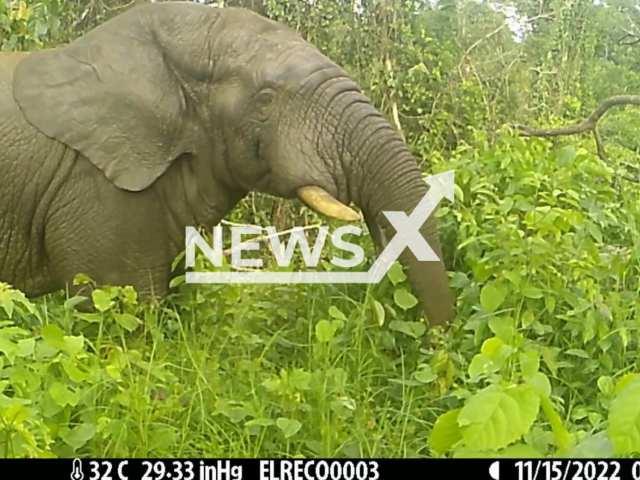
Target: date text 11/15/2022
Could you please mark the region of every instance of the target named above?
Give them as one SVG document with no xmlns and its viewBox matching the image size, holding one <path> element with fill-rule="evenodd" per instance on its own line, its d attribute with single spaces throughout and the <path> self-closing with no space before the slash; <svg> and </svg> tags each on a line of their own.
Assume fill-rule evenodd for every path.
<svg viewBox="0 0 640 480">
<path fill-rule="evenodd" d="M 90 472 L 83 479 L 85 480 L 243 480 L 243 465 L 234 465 L 228 460 L 207 461 L 171 460 L 143 460 L 139 465 L 141 472 L 127 460 L 107 460 L 97 461 L 93 460 L 88 462 Z M 379 480 L 378 461 L 349 461 L 301 460 L 259 460 L 259 480 Z"/>
</svg>

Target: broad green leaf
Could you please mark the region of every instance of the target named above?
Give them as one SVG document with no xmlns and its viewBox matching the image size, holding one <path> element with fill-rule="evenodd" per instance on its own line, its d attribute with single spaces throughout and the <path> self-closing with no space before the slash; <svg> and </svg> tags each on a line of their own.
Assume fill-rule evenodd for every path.
<svg viewBox="0 0 640 480">
<path fill-rule="evenodd" d="M 404 273 L 402 265 L 396 261 L 391 267 L 387 273 L 388 278 L 389 278 L 394 286 L 406 280 L 407 278 L 405 273 Z"/>
<path fill-rule="evenodd" d="M 434 381 L 437 377 L 437 376 L 433 371 L 430 365 L 426 364 L 422 364 L 418 366 L 418 370 L 414 373 L 414 377 L 419 381 L 423 383 L 430 383 Z"/>
<path fill-rule="evenodd" d="M 275 424 L 275 423 L 272 419 L 264 418 L 258 418 L 246 422 L 245 425 L 247 427 L 255 426 L 266 427 L 270 426 Z"/>
<path fill-rule="evenodd" d="M 90 278 L 83 274 L 78 274 L 74 277 L 73 284 L 74 285 L 89 284 L 93 282 Z"/>
<path fill-rule="evenodd" d="M 89 375 L 79 370 L 75 363 L 75 360 L 66 358 L 61 361 L 63 367 L 65 371 L 69 377 L 72 381 L 80 383 L 86 381 L 89 377 Z"/>
<path fill-rule="evenodd" d="M 405 311 L 417 305 L 418 301 L 415 296 L 414 296 L 405 289 L 403 288 L 399 288 L 394 291 L 394 300 L 397 305 Z"/>
<path fill-rule="evenodd" d="M 32 356 L 35 350 L 35 346 L 36 342 L 34 338 L 28 338 L 26 339 L 22 339 L 17 342 L 17 348 L 15 351 L 15 355 L 19 357 L 27 357 Z M 0 369 L 1 371 L 1 366 Z"/>
<path fill-rule="evenodd" d="M 458 416 L 461 409 L 454 409 L 438 417 L 431 432 L 429 439 L 429 443 L 432 449 L 438 453 L 443 454 L 450 450 L 450 449 L 463 438 L 458 423 Z"/>
<path fill-rule="evenodd" d="M 346 322 L 347 320 L 346 316 L 336 307 L 332 305 L 329 309 L 329 315 L 333 318 L 335 318 Z"/>
<path fill-rule="evenodd" d="M 627 455 L 640 452 L 640 377 L 636 377 L 624 387 L 614 399 L 611 404 L 609 416 L 609 426 L 607 431 L 616 451 L 617 455 Z"/>
<path fill-rule="evenodd" d="M 74 312 L 74 316 L 90 323 L 100 323 L 102 320 L 102 316 L 98 313 L 86 313 Z"/>
<path fill-rule="evenodd" d="M 66 443 L 75 450 L 79 449 L 87 443 L 95 435 L 96 431 L 95 427 L 90 424 L 84 423 L 72 429 L 66 429 L 60 433 L 64 442 Z"/>
<path fill-rule="evenodd" d="M 633 380 L 637 377 L 638 374 L 634 373 L 627 373 L 618 380 L 615 386 L 614 394 L 616 395 L 620 393 L 622 390 L 624 388 Z"/>
<path fill-rule="evenodd" d="M 65 350 L 72 358 L 74 356 L 78 353 L 83 350 L 84 344 L 84 337 L 80 336 L 64 336 Z"/>
<path fill-rule="evenodd" d="M 471 361 L 468 368 L 468 372 L 471 380 L 476 380 L 482 376 L 489 375 L 496 372 L 500 370 L 500 366 L 493 362 L 491 358 L 484 354 L 481 353 L 474 356 Z"/>
<path fill-rule="evenodd" d="M 586 225 L 587 230 L 597 243 L 601 244 L 603 241 L 603 237 L 602 233 L 600 229 L 596 224 L 589 222 Z"/>
<path fill-rule="evenodd" d="M 406 334 L 414 338 L 418 338 L 422 336 L 426 331 L 426 326 L 421 322 L 411 322 L 395 320 L 389 323 L 389 328 L 392 330 L 401 332 Z"/>
<path fill-rule="evenodd" d="M 92 299 L 95 306 L 100 312 L 104 312 L 108 310 L 112 307 L 114 303 L 109 295 L 104 291 L 100 289 L 92 291 Z"/>
<path fill-rule="evenodd" d="M 566 146 L 557 151 L 556 155 L 556 159 L 558 166 L 563 168 L 570 166 L 572 162 L 573 162 L 577 155 L 577 151 L 573 147 L 569 146 Z"/>
<path fill-rule="evenodd" d="M 329 343 L 334 337 L 335 333 L 337 329 L 335 325 L 330 322 L 326 320 L 321 320 L 316 326 L 316 336 L 318 340 L 322 343 Z"/>
<path fill-rule="evenodd" d="M 520 319 L 521 324 L 523 328 L 527 328 L 534 324 L 536 320 L 534 315 L 531 310 L 527 309 L 523 314 Z"/>
<path fill-rule="evenodd" d="M 114 313 L 113 315 L 117 323 L 122 327 L 128 331 L 131 332 L 137 329 L 143 322 L 131 314 L 126 313 L 122 314 L 118 313 Z"/>
<path fill-rule="evenodd" d="M 458 423 L 461 427 L 464 443 L 467 448 L 481 451 L 501 449 L 518 440 L 529 431 L 538 414 L 540 404 L 540 400 L 533 386 L 525 384 L 506 388 L 498 384 L 494 384 L 482 390 L 467 400 L 458 417 Z"/>
<path fill-rule="evenodd" d="M 522 295 L 528 298 L 537 299 L 542 298 L 543 294 L 543 293 L 540 289 L 533 287 L 524 287 L 521 291 Z"/>
<path fill-rule="evenodd" d="M 55 402 L 59 405 L 63 407 L 67 405 L 75 406 L 78 403 L 79 399 L 78 395 L 72 392 L 65 384 L 55 381 L 49 389 L 49 393 Z"/>
<path fill-rule="evenodd" d="M 615 454 L 614 447 L 606 432 L 602 431 L 592 436 L 588 436 L 575 446 L 566 452 L 566 457 L 571 458 L 612 458 Z"/>
<path fill-rule="evenodd" d="M 491 358 L 495 357 L 501 347 L 505 345 L 504 341 L 497 337 L 493 337 L 484 341 L 481 349 L 481 353 Z"/>
<path fill-rule="evenodd" d="M 509 316 L 501 316 L 497 317 L 493 317 L 489 319 L 488 324 L 489 328 L 495 335 L 506 343 L 511 343 L 515 334 L 516 330 L 515 320 Z"/>
<path fill-rule="evenodd" d="M 544 373 L 540 372 L 536 372 L 530 376 L 525 377 L 526 383 L 534 386 L 539 394 L 545 396 L 549 396 L 551 393 L 551 386 L 550 382 L 548 378 Z"/>
<path fill-rule="evenodd" d="M 66 350 L 66 344 L 64 338 L 64 332 L 56 325 L 52 324 L 48 324 L 42 328 L 41 335 L 44 341 L 49 344 L 61 350 Z"/>
<path fill-rule="evenodd" d="M 295 435 L 300 429 L 302 425 L 300 422 L 294 419 L 290 419 L 281 417 L 276 420 L 276 424 L 279 429 L 283 432 L 285 438 L 287 439 Z"/>
<path fill-rule="evenodd" d="M 506 286 L 494 281 L 486 284 L 483 287 L 480 294 L 480 301 L 483 308 L 489 313 L 493 313 L 498 309 L 505 299 L 508 293 L 508 289 Z"/>
<path fill-rule="evenodd" d="M 70 311 L 74 310 L 75 306 L 85 301 L 86 297 L 79 296 L 75 296 L 68 299 L 64 302 L 64 306 L 65 310 L 69 310 Z"/>
<path fill-rule="evenodd" d="M 516 458 L 544 458 L 545 456 L 534 447 L 526 444 L 519 443 L 507 447 L 499 452 L 499 456 L 502 458 L 507 458 L 511 459 Z"/>
<path fill-rule="evenodd" d="M 538 372 L 540 365 L 540 356 L 537 352 L 530 350 L 519 354 L 520 360 L 520 366 L 523 377 L 529 377 L 533 375 Z"/>
<path fill-rule="evenodd" d="M 556 298 L 550 295 L 546 295 L 548 296 L 545 296 L 545 306 L 546 310 L 550 313 L 553 313 L 555 309 L 556 303 Z"/>
<path fill-rule="evenodd" d="M 609 376 L 602 376 L 598 378 L 597 384 L 599 389 L 603 394 L 607 396 L 611 396 L 614 392 L 615 387 L 612 378 Z"/>
</svg>

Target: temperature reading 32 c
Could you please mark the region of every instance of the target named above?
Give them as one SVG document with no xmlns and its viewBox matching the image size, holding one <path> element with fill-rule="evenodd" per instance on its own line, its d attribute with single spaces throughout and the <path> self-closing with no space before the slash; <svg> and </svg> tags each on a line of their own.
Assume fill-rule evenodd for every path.
<svg viewBox="0 0 640 480">
<path fill-rule="evenodd" d="M 628 463 L 621 464 L 618 460 L 539 460 L 537 461 L 517 461 L 515 464 L 518 480 L 622 480 L 628 478 L 635 480 L 640 480 L 640 461 L 632 462 L 630 470 L 625 471 L 628 467 Z"/>
</svg>

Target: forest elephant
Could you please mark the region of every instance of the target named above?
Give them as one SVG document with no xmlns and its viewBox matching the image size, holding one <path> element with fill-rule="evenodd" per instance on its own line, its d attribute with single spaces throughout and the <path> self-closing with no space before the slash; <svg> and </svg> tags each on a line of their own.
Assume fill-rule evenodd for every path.
<svg viewBox="0 0 640 480">
<path fill-rule="evenodd" d="M 218 8 L 190 2 L 161 2 L 134 6 L 67 45 L 30 53 L 0 53 L 0 279 L 33 298 L 66 288 L 74 293 L 73 279 L 81 272 L 102 285 L 132 285 L 143 299 L 168 294 L 173 259 L 185 248 L 185 226 L 214 227 L 248 192 L 255 191 L 286 199 L 297 199 L 326 216 L 353 220 L 352 203 L 361 209 L 377 248 L 388 244 L 396 231 L 382 211 L 403 211 L 409 216 L 428 190 L 417 163 L 400 136 L 343 70 L 290 28 L 242 8 Z M 453 318 L 453 306 L 446 269 L 442 261 L 419 261 L 408 247 L 399 258 L 431 325 L 447 325 Z M 433 213 L 419 231 L 441 260 L 442 254 Z"/>
</svg>

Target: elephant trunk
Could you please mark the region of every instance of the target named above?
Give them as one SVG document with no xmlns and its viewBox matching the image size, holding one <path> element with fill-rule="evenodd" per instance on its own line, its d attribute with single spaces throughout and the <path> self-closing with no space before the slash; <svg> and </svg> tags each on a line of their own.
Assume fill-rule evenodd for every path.
<svg viewBox="0 0 640 480">
<path fill-rule="evenodd" d="M 428 189 L 417 163 L 398 134 L 370 103 L 360 100 L 351 104 L 355 121 L 349 123 L 354 128 L 343 137 L 347 143 L 344 150 L 352 158 L 342 160 L 350 182 L 350 197 L 363 212 L 379 254 L 393 238 L 396 231 L 382 211 L 400 211 L 409 216 L 427 193 Z M 411 249 L 405 248 L 399 259 L 406 269 L 408 278 L 432 326 L 445 326 L 453 320 L 452 298 L 436 227 L 435 213 L 432 213 L 419 230 L 421 234 L 441 261 L 419 261 Z"/>
</svg>

